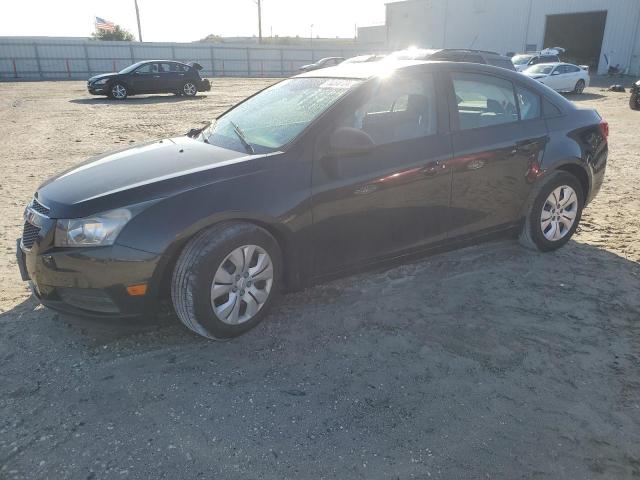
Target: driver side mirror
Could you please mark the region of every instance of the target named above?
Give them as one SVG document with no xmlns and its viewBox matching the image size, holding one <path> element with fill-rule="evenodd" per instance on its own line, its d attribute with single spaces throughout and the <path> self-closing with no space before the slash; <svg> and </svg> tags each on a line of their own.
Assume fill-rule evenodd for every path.
<svg viewBox="0 0 640 480">
<path fill-rule="evenodd" d="M 371 152 L 375 147 L 375 141 L 365 132 L 356 128 L 346 127 L 341 127 L 334 131 L 329 138 L 329 155 L 336 157 L 345 157 L 365 154 Z"/>
<path fill-rule="evenodd" d="M 561 74 L 560 73 L 560 71 L 556 70 L 554 71 L 553 71 L 551 75 L 553 76 Z"/>
</svg>

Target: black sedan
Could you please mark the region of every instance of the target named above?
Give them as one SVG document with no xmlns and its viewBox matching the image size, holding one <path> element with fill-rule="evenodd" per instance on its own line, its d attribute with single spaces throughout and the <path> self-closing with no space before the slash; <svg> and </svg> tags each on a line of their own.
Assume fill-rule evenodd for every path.
<svg viewBox="0 0 640 480">
<path fill-rule="evenodd" d="M 155 93 L 172 93 L 191 97 L 196 95 L 198 91 L 209 91 L 211 87 L 209 81 L 200 77 L 199 71 L 203 68 L 197 63 L 186 63 L 164 60 L 154 60 L 135 63 L 116 73 L 110 73 L 93 76 L 87 81 L 87 90 L 93 95 L 104 95 L 121 101 L 131 95 Z"/>
<path fill-rule="evenodd" d="M 95 158 L 43 183 L 26 209 L 23 236 L 18 245 L 18 259 L 22 274 L 44 306 L 84 315 L 137 315 L 149 312 L 162 298 L 170 299 L 180 320 L 190 329 L 208 338 L 229 338 L 249 330 L 262 319 L 279 291 L 308 285 L 319 280 L 416 255 L 456 247 L 503 234 L 518 234 L 523 245 L 541 251 L 553 251 L 568 242 L 579 224 L 582 210 L 598 193 L 604 177 L 608 151 L 608 125 L 595 110 L 580 109 L 550 89 L 522 75 L 495 67 L 466 63 L 430 62 L 382 62 L 347 65 L 300 75 L 271 86 L 234 107 L 204 129 L 192 130 L 188 136 L 159 140 Z"/>
</svg>

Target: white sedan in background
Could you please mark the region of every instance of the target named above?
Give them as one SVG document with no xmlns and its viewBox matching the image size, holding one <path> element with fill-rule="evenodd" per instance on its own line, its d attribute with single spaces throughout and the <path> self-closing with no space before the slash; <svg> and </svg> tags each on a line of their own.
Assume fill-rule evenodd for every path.
<svg viewBox="0 0 640 480">
<path fill-rule="evenodd" d="M 590 78 L 588 71 L 575 65 L 566 63 L 546 63 L 532 66 L 523 71 L 522 73 L 542 83 L 559 92 L 571 92 L 581 94 L 585 88 L 589 86 Z"/>
</svg>

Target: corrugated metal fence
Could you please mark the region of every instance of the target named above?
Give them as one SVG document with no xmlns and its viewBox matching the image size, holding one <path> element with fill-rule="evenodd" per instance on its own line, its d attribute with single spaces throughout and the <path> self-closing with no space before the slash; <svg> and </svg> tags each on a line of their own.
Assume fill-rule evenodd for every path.
<svg viewBox="0 0 640 480">
<path fill-rule="evenodd" d="M 116 71 L 138 61 L 157 59 L 169 59 L 187 62 L 196 61 L 204 67 L 203 76 L 258 76 L 273 77 L 288 76 L 295 73 L 299 67 L 324 57 L 333 56 L 349 57 L 370 51 L 366 46 L 355 46 L 346 48 L 317 46 L 310 47 L 253 45 L 249 46 L 234 46 L 206 43 L 157 43 L 121 42 L 34 37 L 0 37 L 0 80 L 22 80 L 85 79 L 95 74 Z"/>
</svg>

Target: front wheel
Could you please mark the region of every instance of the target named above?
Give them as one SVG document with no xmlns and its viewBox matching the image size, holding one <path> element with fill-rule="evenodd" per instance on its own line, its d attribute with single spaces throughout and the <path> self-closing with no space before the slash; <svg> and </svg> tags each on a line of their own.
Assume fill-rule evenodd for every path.
<svg viewBox="0 0 640 480">
<path fill-rule="evenodd" d="M 280 287 L 282 256 L 278 243 L 266 230 L 249 223 L 230 222 L 217 225 L 198 234 L 186 245 L 176 264 L 172 279 L 171 294 L 175 310 L 182 323 L 194 332 L 211 339 L 225 339 L 241 335 L 254 327 L 264 318 Z"/>
<path fill-rule="evenodd" d="M 183 85 L 181 94 L 182 93 L 188 97 L 192 97 L 196 95 L 197 93 L 197 89 L 196 85 L 192 82 L 185 82 Z"/>
<path fill-rule="evenodd" d="M 631 109 L 634 110 L 640 110 L 640 97 L 637 93 L 633 93 L 630 98 L 629 103 Z"/>
<path fill-rule="evenodd" d="M 520 242 L 526 247 L 544 252 L 556 250 L 568 242 L 577 229 L 581 216 L 584 203 L 584 193 L 580 182 L 572 175 L 566 172 L 558 172 L 553 174 L 534 191 L 532 200 L 520 236 Z"/>
<path fill-rule="evenodd" d="M 109 91 L 110 95 L 109 96 L 117 100 L 123 100 L 127 98 L 128 94 L 127 88 L 124 84 L 120 83 L 116 83 L 112 85 Z"/>
<path fill-rule="evenodd" d="M 574 88 L 574 93 L 578 94 L 582 94 L 584 91 L 586 85 L 584 80 L 580 79 L 576 84 Z"/>
</svg>

